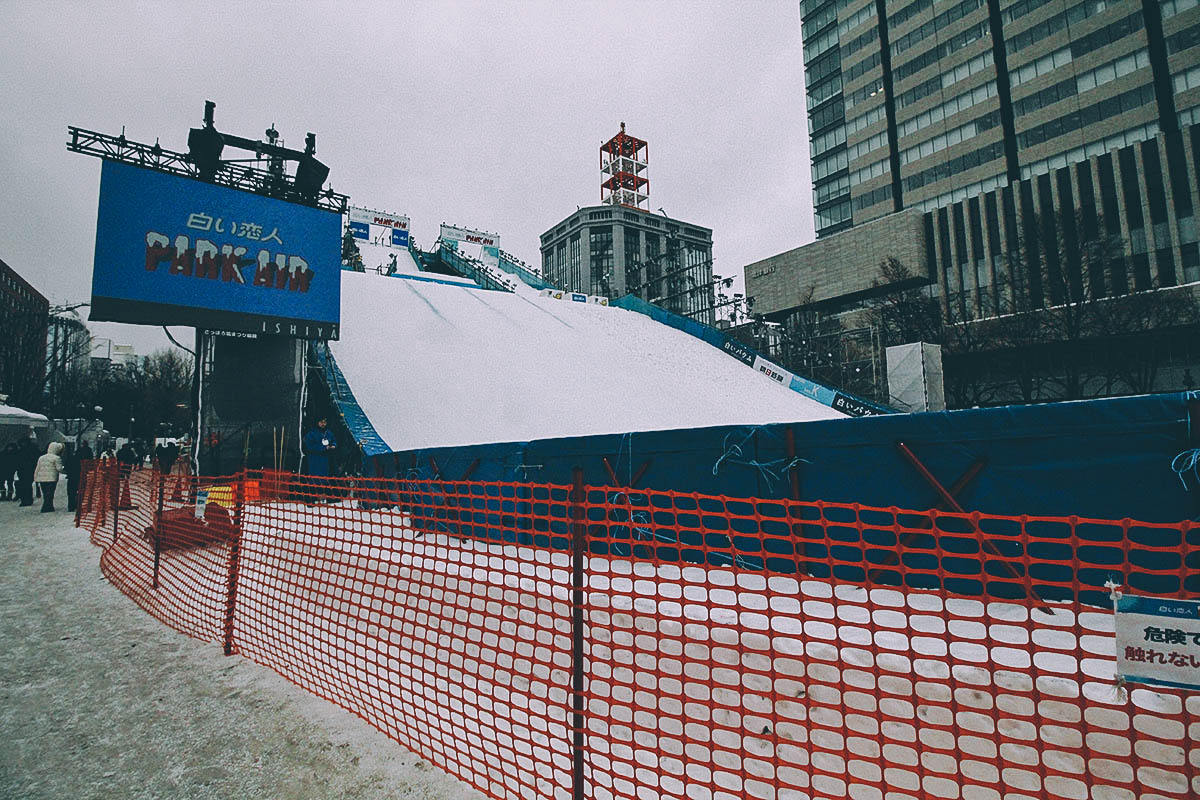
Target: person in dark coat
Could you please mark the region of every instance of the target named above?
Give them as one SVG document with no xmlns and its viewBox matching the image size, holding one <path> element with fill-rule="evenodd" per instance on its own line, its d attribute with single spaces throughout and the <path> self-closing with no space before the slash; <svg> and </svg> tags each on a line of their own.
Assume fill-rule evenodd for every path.
<svg viewBox="0 0 1200 800">
<path fill-rule="evenodd" d="M 125 469 L 123 471 L 126 475 L 137 462 L 138 458 L 137 452 L 131 443 L 126 441 L 119 449 L 116 455 L 118 461 Z"/>
<path fill-rule="evenodd" d="M 82 472 L 84 464 L 93 460 L 94 456 L 90 448 L 86 442 L 80 442 L 78 446 L 70 452 L 65 460 L 67 487 L 68 511 L 75 512 L 80 494 Z"/>
<path fill-rule="evenodd" d="M 170 439 L 156 446 L 154 453 L 155 460 L 158 464 L 160 472 L 164 474 L 170 474 L 179 455 L 179 448 L 174 439 Z"/>
<path fill-rule="evenodd" d="M 127 499 L 129 495 L 129 481 L 133 470 L 138 461 L 138 455 L 131 442 L 127 441 L 117 450 L 116 459 L 119 465 L 118 469 L 120 498 L 119 503 L 122 508 L 130 505 Z"/>
<path fill-rule="evenodd" d="M 15 478 L 17 459 L 17 442 L 8 442 L 0 452 L 0 501 L 8 501 L 17 499 Z"/>
<path fill-rule="evenodd" d="M 328 485 L 327 479 L 330 474 L 330 456 L 336 451 L 337 443 L 332 431 L 328 427 L 327 418 L 321 417 L 316 420 L 316 426 L 306 434 L 303 440 L 303 449 L 308 458 L 308 474 L 313 476 L 314 494 L 320 497 L 322 489 Z"/>
<path fill-rule="evenodd" d="M 33 438 L 25 438 L 18 444 L 16 464 L 17 470 L 17 493 L 20 506 L 31 506 L 33 502 L 33 476 L 37 461 L 40 456 L 40 450 Z"/>
</svg>

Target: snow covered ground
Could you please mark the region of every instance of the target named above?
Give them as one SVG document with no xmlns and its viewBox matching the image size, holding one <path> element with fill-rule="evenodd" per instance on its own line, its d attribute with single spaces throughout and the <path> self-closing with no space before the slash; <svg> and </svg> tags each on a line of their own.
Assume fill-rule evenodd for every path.
<svg viewBox="0 0 1200 800">
<path fill-rule="evenodd" d="M 382 438 L 395 450 L 705 426 L 759 424 L 839 418 L 842 414 L 782 386 L 708 344 L 635 312 L 539 297 L 534 292 L 513 294 L 386 278 L 375 274 L 344 272 L 343 276 L 341 340 L 329 345 L 356 398 Z"/>
<path fill-rule="evenodd" d="M 483 800 L 482 795 L 451 779 L 368 724 L 296 687 L 271 671 L 241 658 L 224 656 L 220 646 L 180 636 L 145 613 L 103 578 L 97 565 L 99 553 L 65 510 L 47 514 L 9 502 L 0 504 L 0 648 L 0 731 L 0 796 L 6 800 L 225 800 L 229 798 L 392 800 L 396 798 Z"/>
<path fill-rule="evenodd" d="M 1112 613 L 1053 605 L 1052 614 L 1013 604 L 845 585 L 793 576 L 593 557 L 587 561 L 587 705 L 589 798 L 772 798 L 960 798 L 964 800 L 1041 797 L 1099 800 L 1196 797 L 1200 782 L 1189 789 L 1182 765 L 1200 763 L 1197 722 L 1188 731 L 1179 720 L 1200 718 L 1200 697 L 1189 698 L 1185 717 L 1180 695 L 1135 689 L 1125 698 L 1114 684 Z M 278 504 L 247 507 L 235 637 L 240 651 L 359 714 L 445 770 L 501 798 L 569 798 L 570 554 L 413 531 L 400 514 Z"/>
</svg>

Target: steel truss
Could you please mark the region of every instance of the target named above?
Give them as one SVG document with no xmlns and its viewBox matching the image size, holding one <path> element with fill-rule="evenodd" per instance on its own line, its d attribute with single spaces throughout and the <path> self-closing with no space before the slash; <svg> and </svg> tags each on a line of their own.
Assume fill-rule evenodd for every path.
<svg viewBox="0 0 1200 800">
<path fill-rule="evenodd" d="M 200 179 L 199 171 L 187 153 L 169 150 L 156 143 L 152 145 L 128 140 L 124 135 L 114 136 L 68 125 L 70 139 L 67 143 L 68 150 L 156 170 L 189 178 Z M 314 198 L 305 198 L 284 175 L 242 163 L 223 161 L 212 179 L 214 183 L 247 192 L 320 208 L 339 213 L 345 213 L 350 197 L 327 189 L 320 192 Z"/>
</svg>

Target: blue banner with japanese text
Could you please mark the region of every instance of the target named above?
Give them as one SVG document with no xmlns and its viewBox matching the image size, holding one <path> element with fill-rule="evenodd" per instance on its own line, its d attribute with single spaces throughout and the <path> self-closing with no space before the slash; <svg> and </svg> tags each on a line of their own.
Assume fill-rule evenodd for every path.
<svg viewBox="0 0 1200 800">
<path fill-rule="evenodd" d="M 341 216 L 336 213 L 105 159 L 102 170 L 90 320 L 185 326 L 321 339 L 337 339 L 340 319 L 340 278 Z"/>
</svg>

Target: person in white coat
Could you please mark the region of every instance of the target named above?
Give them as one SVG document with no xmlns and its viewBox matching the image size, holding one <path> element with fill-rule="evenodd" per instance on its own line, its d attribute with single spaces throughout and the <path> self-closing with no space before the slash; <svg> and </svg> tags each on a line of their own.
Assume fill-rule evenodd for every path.
<svg viewBox="0 0 1200 800">
<path fill-rule="evenodd" d="M 61 455 L 65 446 L 61 442 L 53 442 L 48 445 L 47 453 L 38 458 L 35 468 L 33 480 L 39 484 L 43 499 L 42 512 L 54 512 L 53 499 L 60 475 L 65 470 Z"/>
</svg>

